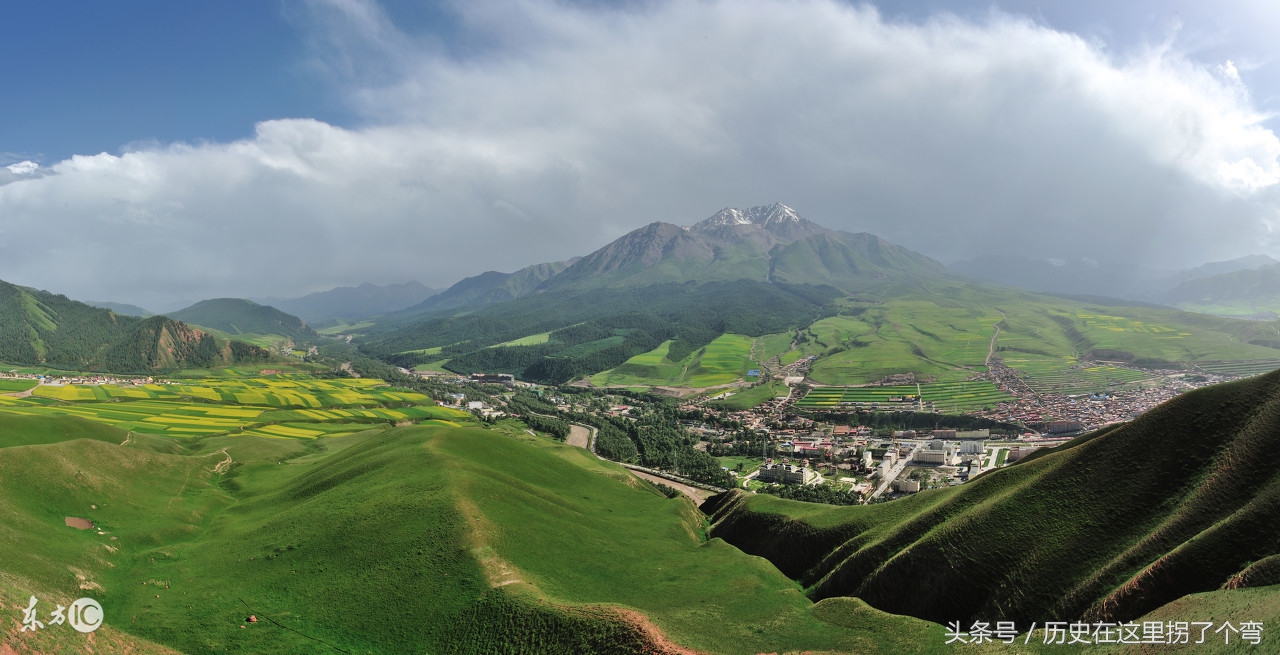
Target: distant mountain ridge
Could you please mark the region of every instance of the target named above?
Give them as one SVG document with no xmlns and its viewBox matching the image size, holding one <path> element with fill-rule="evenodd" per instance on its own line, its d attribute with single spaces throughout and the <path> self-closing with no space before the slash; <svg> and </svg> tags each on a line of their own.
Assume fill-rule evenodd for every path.
<svg viewBox="0 0 1280 655">
<path fill-rule="evenodd" d="M 407 367 L 448 359 L 449 370 L 513 372 L 525 379 L 556 384 L 618 366 L 631 357 L 664 346 L 667 358 L 681 359 L 727 332 L 756 336 L 787 331 L 834 313 L 833 300 L 853 294 L 872 300 L 897 288 L 920 289 L 938 281 L 955 279 L 940 263 L 872 235 L 837 232 L 807 220 L 786 205 L 774 204 L 745 209 L 727 208 L 688 227 L 657 221 L 634 230 L 581 258 L 527 267 L 512 274 L 489 272 L 463 280 L 419 305 L 379 320 L 359 341 L 365 353 Z M 546 341 L 518 346 L 500 344 L 545 332 Z"/>
<path fill-rule="evenodd" d="M 91 306 L 111 310 L 118 314 L 143 317 L 149 317 L 155 314 L 144 308 L 132 304 L 103 301 L 81 301 Z"/>
<path fill-rule="evenodd" d="M 1186 281 L 1167 292 L 1166 297 L 1171 304 L 1190 309 L 1217 309 L 1221 312 L 1245 315 L 1275 316 L 1280 315 L 1280 265 L 1275 263 L 1257 268 L 1233 271 Z"/>
<path fill-rule="evenodd" d="M 224 342 L 205 332 L 164 316 L 145 318 L 121 314 L 72 300 L 65 296 L 0 282 L 0 361 L 11 364 L 41 365 L 72 370 L 141 373 L 229 364 L 239 361 L 259 361 L 268 359 L 267 350 L 236 342 Z"/>
<path fill-rule="evenodd" d="M 427 312 L 467 307 L 478 307 L 513 300 L 533 293 L 543 282 L 558 274 L 578 259 L 574 258 L 566 262 L 554 262 L 531 265 L 511 273 L 488 271 L 462 280 L 419 303 L 398 313 L 411 316 Z"/>
<path fill-rule="evenodd" d="M 255 298 L 251 300 L 262 305 L 268 305 L 298 317 L 309 324 L 314 325 L 336 320 L 351 322 L 404 309 L 420 303 L 441 291 L 426 286 L 416 281 L 383 285 L 366 283 L 355 286 L 338 287 L 296 298 Z"/>
<path fill-rule="evenodd" d="M 948 268 L 956 273 L 978 279 L 1043 293 L 1102 296 L 1179 306 L 1184 297 L 1197 291 L 1174 291 L 1184 284 L 1190 289 L 1204 289 L 1194 281 L 1277 264 L 1276 260 L 1266 255 L 1252 255 L 1225 261 L 1211 262 L 1185 270 L 1159 270 L 1117 263 L 1101 263 L 1088 258 L 1064 259 L 1038 259 L 1009 255 L 981 257 L 952 263 Z"/>
<path fill-rule="evenodd" d="M 658 221 L 637 229 L 584 257 L 538 287 L 537 292 L 606 287 L 632 287 L 669 282 L 751 280 L 797 284 L 826 284 L 847 292 L 873 291 L 892 284 L 933 277 L 950 277 L 945 267 L 929 258 L 866 233 L 836 232 L 801 217 L 793 208 L 778 203 L 746 209 L 726 208 L 688 228 Z"/>
<path fill-rule="evenodd" d="M 297 340 L 314 338 L 317 334 L 299 318 L 269 306 L 261 305 L 249 300 L 236 298 L 222 298 L 201 301 L 185 309 L 168 314 L 169 318 L 221 331 L 233 336 L 242 334 L 277 335 Z"/>
</svg>

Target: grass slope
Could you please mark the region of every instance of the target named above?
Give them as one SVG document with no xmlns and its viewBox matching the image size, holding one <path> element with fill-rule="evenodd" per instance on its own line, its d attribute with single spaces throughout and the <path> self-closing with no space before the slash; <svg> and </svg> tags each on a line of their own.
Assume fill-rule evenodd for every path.
<svg viewBox="0 0 1280 655">
<path fill-rule="evenodd" d="M 728 496 L 719 501 L 713 534 L 776 563 L 781 570 L 803 581 L 814 599 L 853 594 L 884 610 L 939 621 L 1005 618 L 1025 623 L 1052 619 L 1131 620 L 1183 595 L 1216 589 L 1254 562 L 1280 552 L 1280 475 L 1270 454 L 1280 447 L 1280 373 L 1191 392 L 1157 408 L 1129 424 L 1081 437 L 1057 449 L 989 473 L 962 487 L 926 492 L 886 504 L 841 508 L 811 505 L 767 497 Z"/>
<path fill-rule="evenodd" d="M 654 386 L 665 385 L 701 388 L 728 384 L 744 379 L 748 370 L 759 367 L 750 360 L 753 337 L 733 334 L 723 334 L 708 344 L 678 361 L 673 362 L 667 357 L 671 342 L 665 342 L 654 350 L 632 357 L 619 367 L 599 374 L 591 378 L 592 383 L 598 386 Z"/>
<path fill-rule="evenodd" d="M 650 621 L 677 643 L 720 654 L 803 649 L 846 652 L 943 652 L 939 626 L 839 601 L 814 605 L 776 569 L 717 540 L 703 541 L 703 519 L 686 500 L 665 498 L 621 469 L 571 447 L 501 429 L 411 427 L 312 441 L 227 437 L 185 440 L 143 439 L 126 446 L 90 439 L 0 448 L 0 603 L 13 608 L 29 594 L 64 604 L 88 592 L 103 604 L 107 629 L 188 653 L 371 652 L 656 652 Z M 99 529 L 82 532 L 62 525 L 64 516 L 89 517 Z M 253 612 L 262 622 L 243 622 Z"/>
</svg>

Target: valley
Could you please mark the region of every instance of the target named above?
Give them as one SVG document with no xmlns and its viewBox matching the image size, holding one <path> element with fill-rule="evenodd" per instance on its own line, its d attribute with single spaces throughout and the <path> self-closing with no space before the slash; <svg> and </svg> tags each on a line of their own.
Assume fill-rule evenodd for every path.
<svg viewBox="0 0 1280 655">
<path fill-rule="evenodd" d="M 0 610 L 8 612 L 37 596 L 45 610 L 91 593 L 109 617 L 97 635 L 106 652 L 614 652 L 618 653 L 895 652 L 1001 652 L 1016 637 L 1024 652 L 1060 652 L 1042 622 L 1087 626 L 1094 652 L 1130 652 L 1098 637 L 1096 626 L 1203 619 L 1205 607 L 1221 607 L 1235 624 L 1275 621 L 1275 604 L 1252 602 L 1275 585 L 1270 440 L 1280 354 L 1274 323 L 1035 293 L 962 279 L 926 257 L 869 235 L 829 231 L 781 205 L 725 210 L 689 227 L 654 222 L 580 258 L 467 278 L 440 292 L 417 284 L 350 287 L 277 302 L 309 311 L 319 326 L 257 301 L 223 297 L 144 319 L 19 286 L 0 287 L 0 512 Z M 20 652 L 78 651 L 73 631 L 6 629 L 0 642 Z M 1014 625 L 984 642 L 981 624 L 988 619 Z"/>
</svg>

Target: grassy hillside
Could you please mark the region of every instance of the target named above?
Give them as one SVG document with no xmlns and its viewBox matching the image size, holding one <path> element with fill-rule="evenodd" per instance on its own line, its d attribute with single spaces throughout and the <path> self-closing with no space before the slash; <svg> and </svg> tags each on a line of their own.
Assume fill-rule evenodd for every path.
<svg viewBox="0 0 1280 655">
<path fill-rule="evenodd" d="M 758 336 L 785 332 L 829 313 L 829 302 L 840 293 L 829 287 L 791 287 L 742 280 L 730 283 L 660 285 L 638 289 L 600 289 L 582 293 L 550 292 L 488 307 L 463 315 L 434 319 L 407 328 L 371 333 L 360 344 L 362 352 L 406 367 L 448 359 L 448 369 L 461 373 L 484 371 L 510 372 L 532 381 L 561 383 L 619 366 L 632 357 L 651 351 L 667 340 L 677 362 L 726 333 Z M 550 331 L 542 344 L 489 347 Z"/>
<path fill-rule="evenodd" d="M 1006 618 L 1026 623 L 1051 619 L 1132 620 L 1185 594 L 1218 589 L 1252 563 L 1280 552 L 1280 477 L 1271 453 L 1280 447 L 1280 373 L 1190 392 L 1123 426 L 1081 437 L 1052 451 L 988 473 L 961 487 L 927 492 L 886 504 L 840 508 L 809 505 L 768 497 L 735 495 L 721 499 L 712 534 L 769 559 L 806 585 L 812 598 L 855 595 L 884 610 L 938 621 Z"/>
<path fill-rule="evenodd" d="M 248 300 L 236 298 L 222 298 L 202 301 L 182 310 L 168 314 L 173 319 L 221 331 L 229 335 L 275 335 L 299 341 L 314 338 L 317 334 L 300 319 L 270 306 L 260 305 Z"/>
<path fill-rule="evenodd" d="M 503 429 L 414 427 L 312 441 L 223 437 L 185 440 L 177 452 L 156 452 L 154 439 L 124 445 L 89 439 L 0 448 L 0 581 L 0 603 L 13 608 L 29 594 L 64 604 L 88 590 L 103 604 L 108 629 L 189 653 L 370 652 L 660 652 L 654 628 L 676 643 L 713 653 L 749 653 L 798 649 L 845 652 L 942 652 L 939 626 L 841 601 L 813 605 L 777 570 L 716 540 L 703 541 L 703 518 L 684 499 L 668 499 L 622 470 L 574 448 Z M 65 515 L 91 519 L 97 529 L 81 531 L 62 525 Z"/>
<path fill-rule="evenodd" d="M 962 382 L 982 373 L 998 326 L 994 354 L 1029 377 L 1029 385 L 1041 390 L 1105 387 L 1109 382 L 1130 383 L 1145 377 L 1142 373 L 1112 366 L 1101 369 L 1083 363 L 1098 360 L 1149 368 L 1206 366 L 1221 368 L 1220 362 L 1262 362 L 1276 359 L 1280 343 L 1271 324 L 1207 316 L 1167 309 L 1103 306 L 1068 299 L 975 285 L 940 283 L 877 302 L 837 299 L 829 316 L 812 322 L 798 332 L 796 349 L 791 350 L 788 334 L 764 335 L 757 361 L 777 356 L 784 365 L 803 357 L 817 357 L 808 377 L 823 385 L 858 385 L 876 382 L 888 376 L 906 373 L 945 384 Z M 592 377 L 593 384 L 623 386 L 683 385 L 696 387 L 724 383 L 690 379 L 689 369 L 697 363 L 686 352 L 673 359 L 662 345 Z M 977 404 L 999 401 L 994 395 Z"/>
<path fill-rule="evenodd" d="M 725 334 L 719 336 L 703 347 L 676 361 L 670 359 L 671 342 L 665 342 L 656 349 L 633 357 L 618 367 L 591 377 L 592 383 L 598 386 L 625 386 L 668 385 L 700 388 L 732 383 L 744 379 L 748 370 L 760 367 L 750 359 L 753 337 L 734 334 Z"/>
<path fill-rule="evenodd" d="M 1279 343 L 1270 324 L 1149 308 L 1101 306 L 1056 297 L 970 285 L 945 285 L 878 303 L 845 303 L 838 316 L 819 320 L 804 331 L 800 348 L 787 357 L 819 356 L 809 376 L 820 383 L 837 385 L 870 383 L 892 374 L 909 372 L 943 381 L 963 380 L 982 370 L 997 324 L 1000 330 L 995 347 L 1005 364 L 1033 376 L 1063 371 L 1086 360 L 1116 361 L 1149 367 L 1180 367 L 1191 363 L 1224 360 L 1258 360 L 1275 358 Z"/>
<path fill-rule="evenodd" d="M 147 373 L 179 369 L 226 365 L 239 361 L 266 361 L 268 352 L 246 344 L 219 340 L 210 334 L 162 316 L 143 318 L 123 315 L 71 300 L 63 296 L 0 282 L 0 363 L 46 366 L 75 371 L 102 371 L 120 373 Z"/>
</svg>

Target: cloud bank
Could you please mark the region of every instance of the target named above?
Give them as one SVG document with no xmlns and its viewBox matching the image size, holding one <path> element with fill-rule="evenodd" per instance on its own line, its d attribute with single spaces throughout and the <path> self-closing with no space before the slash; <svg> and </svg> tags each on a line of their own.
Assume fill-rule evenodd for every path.
<svg viewBox="0 0 1280 655">
<path fill-rule="evenodd" d="M 585 8 L 529 0 L 458 8 L 460 30 L 480 46 L 466 56 L 399 30 L 376 5 L 351 0 L 316 4 L 309 23 L 338 90 L 366 117 L 365 125 L 345 128 L 303 118 L 263 121 L 252 138 L 230 143 L 182 143 L 72 158 L 35 169 L 22 163 L 0 169 L 0 278 L 85 297 L 151 303 L 226 295 L 293 295 L 341 284 L 417 280 L 441 286 L 488 269 L 505 270 L 588 252 L 654 219 L 689 224 L 723 207 L 785 202 L 810 219 L 837 229 L 872 232 L 944 261 L 995 253 L 1133 261 L 1176 268 L 1253 252 L 1277 253 L 1275 229 L 1280 222 L 1280 139 L 1265 127 L 1233 62 L 1195 62 L 1170 41 L 1118 55 L 1097 43 L 1001 13 L 976 22 L 943 15 L 919 24 L 887 20 L 870 7 L 852 7 L 829 0 L 659 3 L 621 9 Z"/>
</svg>

